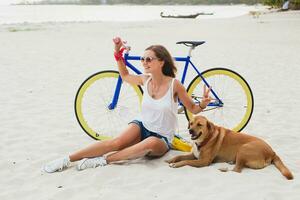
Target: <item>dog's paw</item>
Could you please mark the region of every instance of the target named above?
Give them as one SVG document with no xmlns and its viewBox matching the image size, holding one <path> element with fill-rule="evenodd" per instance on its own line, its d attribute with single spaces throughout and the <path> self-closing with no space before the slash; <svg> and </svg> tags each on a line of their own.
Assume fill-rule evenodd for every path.
<svg viewBox="0 0 300 200">
<path fill-rule="evenodd" d="M 177 161 L 173 158 L 171 159 L 165 160 L 165 162 L 171 164 L 171 163 L 175 163 Z"/>
<path fill-rule="evenodd" d="M 169 167 L 174 168 L 176 168 L 176 163 L 169 163 Z"/>
<path fill-rule="evenodd" d="M 181 162 L 177 162 L 175 163 L 171 163 L 170 162 L 169 167 L 174 168 L 178 168 L 183 166 Z"/>
</svg>

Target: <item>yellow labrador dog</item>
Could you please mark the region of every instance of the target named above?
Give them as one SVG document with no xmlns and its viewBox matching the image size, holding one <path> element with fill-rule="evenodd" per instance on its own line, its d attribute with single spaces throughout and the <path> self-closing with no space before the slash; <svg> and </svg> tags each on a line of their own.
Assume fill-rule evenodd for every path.
<svg viewBox="0 0 300 200">
<path fill-rule="evenodd" d="M 166 161 L 169 163 L 170 167 L 177 168 L 187 165 L 195 167 L 202 167 L 210 165 L 213 162 L 234 162 L 235 164 L 233 171 L 237 172 L 241 172 L 244 167 L 248 167 L 254 169 L 261 169 L 273 163 L 279 171 L 288 179 L 293 179 L 293 175 L 267 143 L 256 137 L 241 133 L 237 133 L 231 130 L 220 127 L 215 125 L 202 116 L 196 116 L 189 122 L 189 130 L 193 144 L 192 152 L 187 155 L 180 155 Z"/>
</svg>

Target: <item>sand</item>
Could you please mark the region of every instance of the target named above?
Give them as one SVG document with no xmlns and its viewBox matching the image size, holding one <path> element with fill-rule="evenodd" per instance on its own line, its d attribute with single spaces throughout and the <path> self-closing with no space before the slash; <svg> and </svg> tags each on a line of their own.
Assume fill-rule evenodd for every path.
<svg viewBox="0 0 300 200">
<path fill-rule="evenodd" d="M 0 25 L 0 108 L 1 112 L 0 117 L 0 200 L 20 199 L 24 200 L 41 199 L 182 199 L 273 199 L 300 199 L 300 136 L 299 131 L 300 67 L 300 12 L 287 12 L 263 14 L 258 19 L 248 15 L 235 18 L 204 20 L 162 20 L 142 22 L 54 23 Z M 93 142 L 81 129 L 76 120 L 73 109 L 74 97 L 79 86 L 84 79 L 94 73 L 114 65 L 111 39 L 118 34 L 131 44 L 133 54 L 142 54 L 144 49 L 151 44 L 164 44 L 174 56 L 186 54 L 187 48 L 174 44 L 181 40 L 207 40 L 206 44 L 199 47 L 193 52 L 194 63 L 201 63 L 204 69 L 212 67 L 228 67 L 240 73 L 246 78 L 254 93 L 255 103 L 253 117 L 244 132 L 260 137 L 269 143 L 293 173 L 295 178 L 291 181 L 286 180 L 273 165 L 261 170 L 246 169 L 240 174 L 232 172 L 222 173 L 217 170 L 221 167 L 234 167 L 225 163 L 214 164 L 208 167 L 200 168 L 185 167 L 177 169 L 170 168 L 163 160 L 182 153 L 172 150 L 163 157 L 155 160 L 141 159 L 121 165 L 114 165 L 77 172 L 74 166 L 60 173 L 48 174 L 41 171 L 41 167 L 47 162 L 68 154 Z M 183 133 L 187 123 L 182 117 L 179 124 Z"/>
</svg>

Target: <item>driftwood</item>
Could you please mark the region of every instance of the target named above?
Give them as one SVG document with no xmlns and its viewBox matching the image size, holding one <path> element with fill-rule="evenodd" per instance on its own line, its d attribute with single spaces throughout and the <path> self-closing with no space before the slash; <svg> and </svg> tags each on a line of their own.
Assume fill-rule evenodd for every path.
<svg viewBox="0 0 300 200">
<path fill-rule="evenodd" d="M 162 11 L 160 14 L 160 16 L 163 18 L 195 18 L 199 16 L 200 15 L 213 15 L 213 13 L 206 13 L 202 12 L 194 14 L 186 15 L 164 15 Z"/>
</svg>

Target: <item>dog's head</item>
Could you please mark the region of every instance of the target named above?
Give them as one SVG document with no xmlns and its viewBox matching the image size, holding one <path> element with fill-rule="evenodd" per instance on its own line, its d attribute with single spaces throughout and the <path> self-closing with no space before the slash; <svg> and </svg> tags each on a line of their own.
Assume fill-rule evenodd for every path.
<svg viewBox="0 0 300 200">
<path fill-rule="evenodd" d="M 194 118 L 190 120 L 188 128 L 191 136 L 191 139 L 194 141 L 202 142 L 203 141 L 213 132 L 214 126 L 211 122 L 208 121 L 205 117 L 201 116 L 194 116 Z"/>
</svg>

